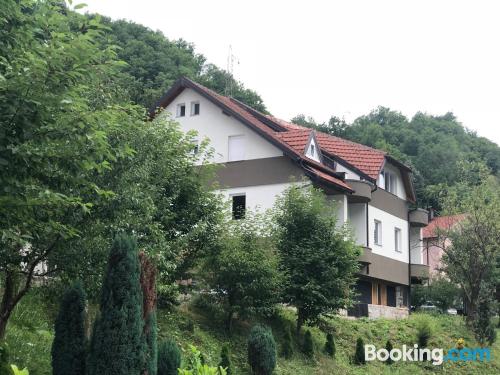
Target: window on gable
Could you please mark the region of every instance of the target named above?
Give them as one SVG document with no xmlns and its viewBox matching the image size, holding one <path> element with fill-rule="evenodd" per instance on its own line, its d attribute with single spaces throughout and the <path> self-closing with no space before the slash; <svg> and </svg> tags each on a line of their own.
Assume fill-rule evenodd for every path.
<svg viewBox="0 0 500 375">
<path fill-rule="evenodd" d="M 197 154 L 198 154 L 200 146 L 199 144 L 199 140 L 197 138 L 193 138 L 192 140 L 193 150 L 192 148 L 192 153 L 196 155 Z"/>
<path fill-rule="evenodd" d="M 377 220 L 375 220 L 374 223 L 374 243 L 377 245 L 381 246 L 382 244 L 382 225 L 381 221 Z"/>
<path fill-rule="evenodd" d="M 385 172 L 384 174 L 385 184 L 385 190 L 393 194 L 397 194 L 397 182 L 396 175 L 393 173 L 389 172 Z"/>
<path fill-rule="evenodd" d="M 236 135 L 234 136 L 229 136 L 228 139 L 228 161 L 234 161 L 243 160 L 245 157 L 245 140 L 244 135 Z"/>
<path fill-rule="evenodd" d="M 246 195 L 242 194 L 237 194 L 239 195 L 233 195 L 232 198 L 232 218 L 235 220 L 244 219 L 245 217 L 246 205 Z"/>
<path fill-rule="evenodd" d="M 310 147 L 310 151 L 311 157 L 313 157 L 314 159 L 315 155 L 315 148 L 314 144 L 311 143 Z"/>
<path fill-rule="evenodd" d="M 402 233 L 400 228 L 395 228 L 394 232 L 395 244 L 395 251 L 398 252 L 402 252 Z"/>
<path fill-rule="evenodd" d="M 199 115 L 200 113 L 200 103 L 198 102 L 191 102 L 191 116 Z"/>
<path fill-rule="evenodd" d="M 177 105 L 177 112 L 176 116 L 179 117 L 184 117 L 186 114 L 186 105 L 183 103 Z"/>
</svg>

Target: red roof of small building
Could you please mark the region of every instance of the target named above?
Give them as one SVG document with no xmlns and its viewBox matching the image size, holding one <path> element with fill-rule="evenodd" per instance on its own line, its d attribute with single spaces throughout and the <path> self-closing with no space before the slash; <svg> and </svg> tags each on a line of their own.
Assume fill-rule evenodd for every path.
<svg viewBox="0 0 500 375">
<path fill-rule="evenodd" d="M 423 238 L 432 238 L 437 237 L 440 230 L 448 230 L 452 228 L 456 224 L 464 219 L 466 215 L 464 214 L 459 214 L 455 215 L 445 216 L 436 217 L 430 221 L 430 222 L 427 226 L 423 228 L 422 234 Z"/>
</svg>

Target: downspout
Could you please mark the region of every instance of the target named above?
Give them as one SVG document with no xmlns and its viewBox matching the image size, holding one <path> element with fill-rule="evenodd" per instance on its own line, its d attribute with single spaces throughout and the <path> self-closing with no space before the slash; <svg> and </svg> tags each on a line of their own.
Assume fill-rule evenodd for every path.
<svg viewBox="0 0 500 375">
<path fill-rule="evenodd" d="M 411 253 L 410 232 L 410 211 L 409 209 L 407 214 L 408 230 L 408 283 L 409 281 L 408 288 L 408 313 L 411 314 Z"/>
</svg>

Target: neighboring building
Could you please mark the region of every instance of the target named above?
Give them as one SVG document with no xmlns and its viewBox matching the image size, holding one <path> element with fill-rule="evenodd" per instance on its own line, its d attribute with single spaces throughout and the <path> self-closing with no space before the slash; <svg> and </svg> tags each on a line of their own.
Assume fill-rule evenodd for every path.
<svg viewBox="0 0 500 375">
<path fill-rule="evenodd" d="M 217 171 L 217 180 L 225 197 L 232 201 L 233 218 L 237 219 L 245 216 L 245 210 L 259 208 L 264 210 L 273 207 L 277 196 L 284 192 L 295 181 L 306 179 L 323 190 L 329 199 L 338 203 L 338 219 L 341 223 L 350 222 L 357 241 L 364 249 L 360 259 L 362 266 L 357 287 L 360 305 L 350 313 L 357 315 L 384 316 L 406 315 L 408 303 L 410 282 L 419 282 L 428 275 L 428 267 L 423 265 L 421 228 L 427 224 L 427 211 L 419 209 L 409 209 L 415 202 L 415 195 L 410 168 L 381 151 L 293 124 L 258 112 L 237 100 L 222 96 L 186 78 L 180 78 L 156 105 L 171 113 L 183 131 L 196 130 L 199 134 L 197 142 L 207 137 L 215 151 L 212 162 L 224 165 Z"/>
<path fill-rule="evenodd" d="M 442 268 L 442 257 L 444 253 L 444 249 L 450 245 L 450 240 L 446 238 L 444 239 L 440 239 L 440 232 L 452 229 L 455 225 L 465 218 L 465 214 L 458 214 L 460 215 L 444 216 L 431 218 L 428 225 L 422 230 L 423 243 L 422 260 L 423 263 L 429 266 L 430 277 L 437 277 L 443 275 Z"/>
</svg>

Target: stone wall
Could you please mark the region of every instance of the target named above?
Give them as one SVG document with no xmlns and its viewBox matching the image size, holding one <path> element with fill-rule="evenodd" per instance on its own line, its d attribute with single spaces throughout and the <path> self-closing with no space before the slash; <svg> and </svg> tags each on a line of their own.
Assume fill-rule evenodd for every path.
<svg viewBox="0 0 500 375">
<path fill-rule="evenodd" d="M 408 315 L 408 308 L 402 308 L 387 306 L 380 305 L 368 304 L 368 317 L 374 319 L 378 318 L 399 319 L 406 318 Z"/>
</svg>

